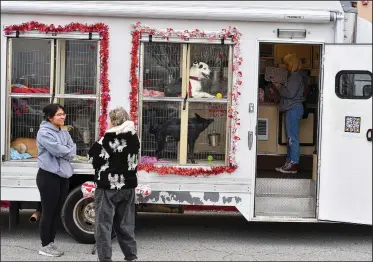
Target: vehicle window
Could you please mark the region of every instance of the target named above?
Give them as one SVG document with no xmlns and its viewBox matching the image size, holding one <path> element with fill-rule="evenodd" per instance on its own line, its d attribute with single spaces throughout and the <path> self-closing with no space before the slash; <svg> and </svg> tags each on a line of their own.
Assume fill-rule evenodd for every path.
<svg viewBox="0 0 373 262">
<path fill-rule="evenodd" d="M 336 92 L 337 96 L 343 99 L 369 99 L 372 95 L 372 73 L 368 71 L 340 71 L 336 77 Z"/>
</svg>

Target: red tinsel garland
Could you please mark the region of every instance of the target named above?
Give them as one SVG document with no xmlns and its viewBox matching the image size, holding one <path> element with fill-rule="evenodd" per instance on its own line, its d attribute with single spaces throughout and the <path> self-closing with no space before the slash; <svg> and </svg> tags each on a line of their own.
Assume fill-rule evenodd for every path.
<svg viewBox="0 0 373 262">
<path fill-rule="evenodd" d="M 202 175 L 206 176 L 213 175 L 217 175 L 223 173 L 230 173 L 234 172 L 237 168 L 236 166 L 217 166 L 209 168 L 193 168 L 185 167 L 163 166 L 157 166 L 153 164 L 144 163 L 140 163 L 138 167 L 138 170 L 143 170 L 149 173 L 151 172 L 155 172 L 162 175 L 174 174 L 184 176 L 197 176 Z"/>
<path fill-rule="evenodd" d="M 100 34 L 102 38 L 100 42 L 100 64 L 101 68 L 100 77 L 100 86 L 101 84 L 100 94 L 101 110 L 99 118 L 99 137 L 103 136 L 106 130 L 107 126 L 107 117 L 108 113 L 107 110 L 108 104 L 110 100 L 110 92 L 108 75 L 109 41 L 109 37 L 108 26 L 102 23 L 99 23 L 90 25 L 78 23 L 71 23 L 67 25 L 63 26 L 60 25 L 56 26 L 52 24 L 48 25 L 34 21 L 30 21 L 19 25 L 11 25 L 4 28 L 4 34 L 9 35 L 16 31 L 20 33 L 28 31 L 36 30 L 42 33 L 48 34 L 49 33 L 65 33 L 77 31 L 84 32 L 95 32 Z"/>
<path fill-rule="evenodd" d="M 242 83 L 241 79 L 242 73 L 239 68 L 242 62 L 242 58 L 239 55 L 239 39 L 241 35 L 236 28 L 223 29 L 220 33 L 213 33 L 207 34 L 197 29 L 190 32 L 186 30 L 183 32 L 175 31 L 171 28 L 168 28 L 167 31 L 161 31 L 147 27 L 142 26 L 140 22 L 139 22 L 134 25 L 132 33 L 131 65 L 130 76 L 131 87 L 130 96 L 130 111 L 131 119 L 135 122 L 135 126 L 137 126 L 138 116 L 139 82 L 138 76 L 139 56 L 139 49 L 141 33 L 145 33 L 160 36 L 166 38 L 169 36 L 177 36 L 182 39 L 185 37 L 197 37 L 206 38 L 211 40 L 217 37 L 224 38 L 231 37 L 236 42 L 233 69 L 236 80 L 233 91 L 230 95 L 232 96 L 233 104 L 230 109 L 228 117 L 233 119 L 234 124 L 230 127 L 232 131 L 232 155 L 229 156 L 229 166 L 216 166 L 203 168 L 166 166 L 157 166 L 157 164 L 141 163 L 138 166 L 138 170 L 142 170 L 148 172 L 148 173 L 153 172 L 163 175 L 168 175 L 195 176 L 204 175 L 202 176 L 216 175 L 224 173 L 232 173 L 238 168 L 235 162 L 235 158 L 236 144 L 239 139 L 238 135 L 236 135 L 240 121 L 238 117 L 237 104 L 238 98 L 240 94 L 239 89 Z"/>
<path fill-rule="evenodd" d="M 131 60 L 130 77 L 131 75 L 130 84 L 131 82 L 130 101 L 130 115 L 133 122 L 134 120 L 135 126 L 137 126 L 138 114 L 138 103 L 139 83 L 137 75 L 137 71 L 139 64 L 138 56 L 141 33 L 141 32 L 137 31 L 133 31 L 132 34 L 132 41 Z"/>
</svg>

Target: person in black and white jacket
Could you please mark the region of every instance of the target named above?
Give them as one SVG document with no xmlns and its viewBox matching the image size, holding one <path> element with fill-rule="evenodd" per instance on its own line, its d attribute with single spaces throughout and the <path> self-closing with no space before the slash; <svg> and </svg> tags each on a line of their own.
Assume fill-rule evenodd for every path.
<svg viewBox="0 0 373 262">
<path fill-rule="evenodd" d="M 95 228 L 95 237 L 97 248 L 98 257 L 100 261 L 111 261 L 112 251 L 112 247 L 111 236 L 113 227 L 117 236 L 120 247 L 127 261 L 133 261 L 137 259 L 137 245 L 134 234 L 135 220 L 135 189 L 138 185 L 137 176 L 137 169 L 140 145 L 139 139 L 136 133 L 134 122 L 129 120 L 129 115 L 121 106 L 109 112 L 110 124 L 110 128 L 106 131 L 105 135 L 90 148 L 88 156 L 95 170 L 94 182 L 96 183 L 95 198 L 95 211 L 96 215 Z"/>
</svg>

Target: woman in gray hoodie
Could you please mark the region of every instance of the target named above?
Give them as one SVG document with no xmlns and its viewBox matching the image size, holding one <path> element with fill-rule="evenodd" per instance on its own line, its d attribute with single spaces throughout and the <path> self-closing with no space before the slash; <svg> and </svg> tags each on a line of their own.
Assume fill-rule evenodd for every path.
<svg viewBox="0 0 373 262">
<path fill-rule="evenodd" d="M 50 104 L 43 109 L 45 120 L 41 124 L 37 136 L 38 157 L 37 161 L 39 169 L 37 175 L 36 181 L 40 193 L 42 209 L 40 221 L 40 236 L 42 244 L 39 254 L 47 256 L 51 256 L 55 257 L 63 255 L 63 252 L 58 250 L 54 242 L 58 220 L 60 216 L 61 210 L 69 191 L 69 179 L 73 173 L 73 169 L 70 162 L 76 155 L 76 145 L 73 141 L 68 131 L 62 129 L 66 116 L 63 106 L 56 104 Z"/>
</svg>

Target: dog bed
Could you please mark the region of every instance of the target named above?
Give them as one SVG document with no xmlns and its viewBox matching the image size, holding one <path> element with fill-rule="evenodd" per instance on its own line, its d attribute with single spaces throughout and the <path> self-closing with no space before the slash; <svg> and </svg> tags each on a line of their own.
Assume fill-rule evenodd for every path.
<svg viewBox="0 0 373 262">
<path fill-rule="evenodd" d="M 10 148 L 10 159 L 13 160 L 21 160 L 33 158 L 30 154 L 26 153 L 20 153 L 13 148 Z"/>
<path fill-rule="evenodd" d="M 13 84 L 11 90 L 12 93 L 50 93 L 50 91 L 49 87 L 48 87 L 34 88 L 36 87 L 31 88 L 25 85 L 19 84 Z"/>
</svg>

